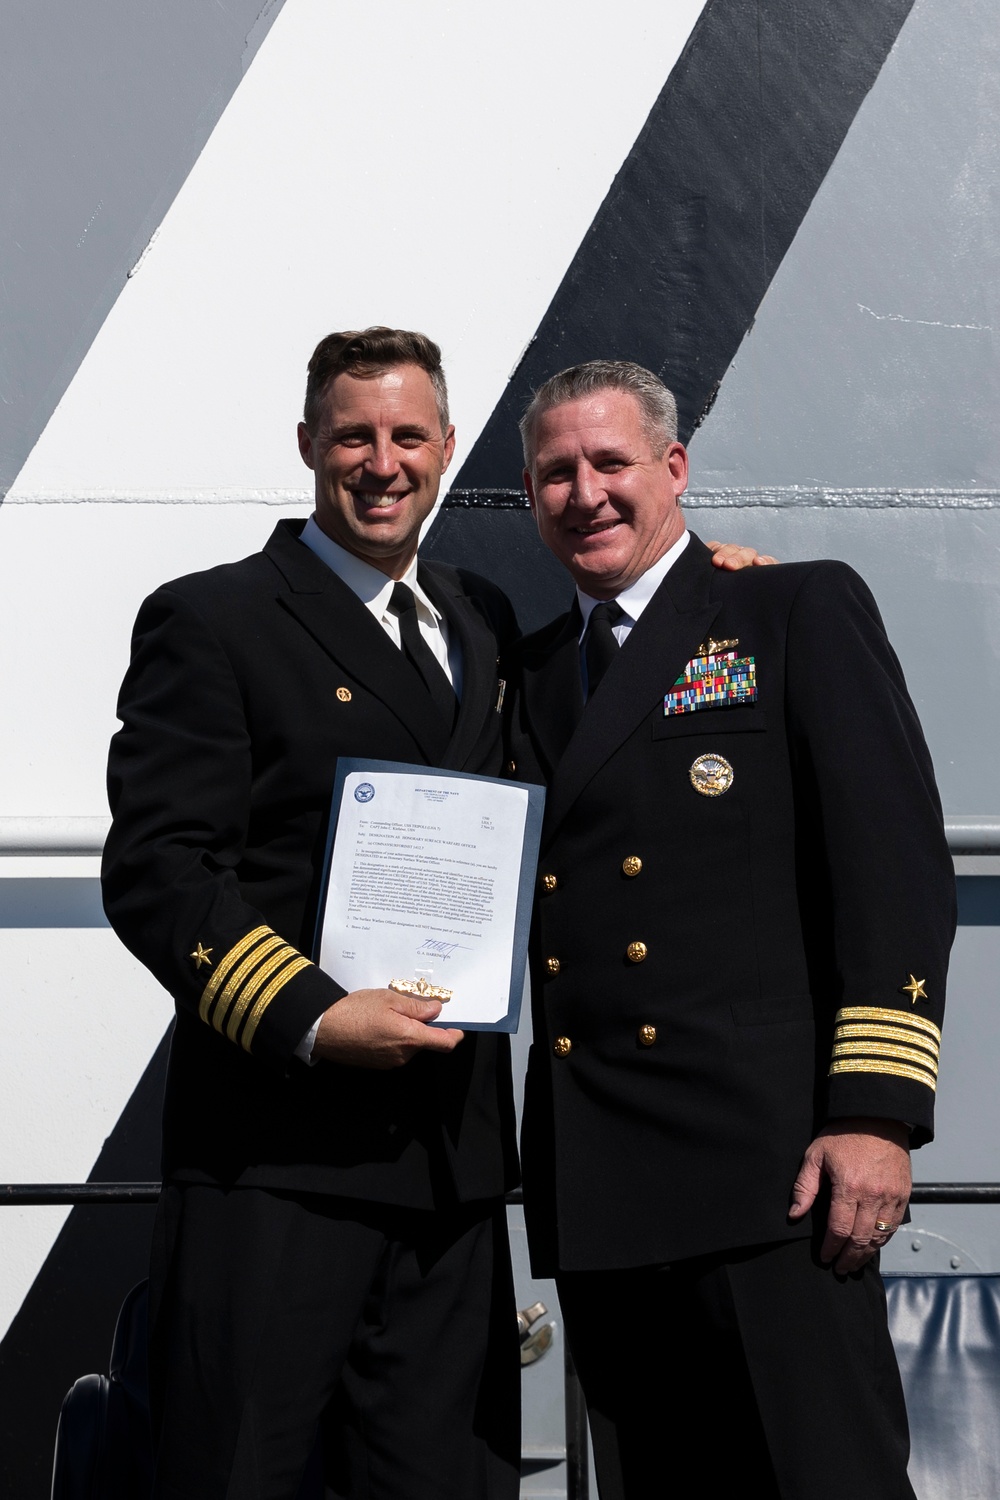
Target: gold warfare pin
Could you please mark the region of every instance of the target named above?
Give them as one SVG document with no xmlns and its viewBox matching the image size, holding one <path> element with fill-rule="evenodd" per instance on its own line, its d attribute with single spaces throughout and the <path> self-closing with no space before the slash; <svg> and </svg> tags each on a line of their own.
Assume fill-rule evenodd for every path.
<svg viewBox="0 0 1000 1500">
<path fill-rule="evenodd" d="M 413 979 L 392 978 L 388 983 L 388 988 L 396 992 L 418 998 L 434 1000 L 446 1003 L 452 999 L 454 993 L 452 989 L 444 987 L 431 985 L 424 976 Z"/>
</svg>

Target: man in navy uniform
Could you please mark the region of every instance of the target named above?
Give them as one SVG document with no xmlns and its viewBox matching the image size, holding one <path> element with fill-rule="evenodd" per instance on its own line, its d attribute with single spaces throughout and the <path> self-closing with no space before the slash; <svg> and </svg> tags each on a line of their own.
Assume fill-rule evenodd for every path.
<svg viewBox="0 0 1000 1500">
<path fill-rule="evenodd" d="M 578 585 L 573 610 L 524 642 L 514 729 L 518 776 L 549 783 L 533 947 L 534 1041 L 528 1073 L 522 1159 L 529 1240 L 537 1275 L 556 1274 L 568 1335 L 588 1403 L 602 1500 L 663 1495 L 674 1482 L 714 1497 L 744 1492 L 786 1500 L 913 1499 L 906 1473 L 908 1434 L 875 1255 L 904 1217 L 910 1185 L 909 1148 L 930 1140 L 946 967 L 955 922 L 953 877 L 929 755 L 872 595 L 850 567 L 828 561 L 730 573 L 715 570 L 678 506 L 689 475 L 672 396 L 652 373 L 629 363 L 592 362 L 558 374 L 538 391 L 522 422 L 528 492 L 541 536 Z"/>
<path fill-rule="evenodd" d="M 311 358 L 300 450 L 315 476 L 315 514 L 307 521 L 281 521 L 261 554 L 166 584 L 141 606 L 108 772 L 114 822 L 105 853 L 105 903 L 113 927 L 177 1000 L 164 1115 L 164 1186 L 155 1235 L 151 1282 L 152 1400 L 158 1452 L 156 1496 L 180 1500 L 294 1497 L 325 1411 L 327 1482 L 335 1496 L 516 1497 L 518 1486 L 518 1359 L 503 1194 L 517 1180 L 507 1039 L 428 1027 L 441 1004 L 380 989 L 350 993 L 310 962 L 326 823 L 338 755 L 373 757 L 497 775 L 501 767 L 497 657 L 516 632 L 510 605 L 494 585 L 458 569 L 416 561 L 417 539 L 455 447 L 438 347 L 421 335 L 381 328 L 326 337 Z"/>
</svg>

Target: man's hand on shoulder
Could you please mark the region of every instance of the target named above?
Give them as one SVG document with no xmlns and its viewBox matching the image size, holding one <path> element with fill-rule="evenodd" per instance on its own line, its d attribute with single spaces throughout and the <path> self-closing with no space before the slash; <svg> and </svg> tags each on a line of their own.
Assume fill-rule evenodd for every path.
<svg viewBox="0 0 1000 1500">
<path fill-rule="evenodd" d="M 735 571 L 750 566 L 772 565 L 778 561 L 772 556 L 758 553 L 754 548 L 733 543 L 722 543 L 716 540 L 710 540 L 706 544 L 713 555 L 712 560 L 715 566 L 726 570 Z"/>
<path fill-rule="evenodd" d="M 820 1253 L 824 1262 L 832 1262 L 834 1271 L 844 1274 L 860 1269 L 890 1237 L 905 1213 L 911 1188 L 908 1126 L 898 1121 L 871 1118 L 846 1118 L 829 1122 L 808 1147 L 794 1185 L 790 1219 L 799 1220 L 814 1203 L 824 1178 L 829 1178 L 831 1197 L 826 1233 Z M 893 1226 L 885 1232 L 876 1228 L 877 1223 Z"/>
<path fill-rule="evenodd" d="M 436 1019 L 443 1008 L 440 1001 L 422 999 L 386 989 L 364 989 L 349 993 L 328 1008 L 321 1018 L 312 1054 L 313 1058 L 358 1067 L 387 1070 L 403 1066 L 419 1051 L 450 1052 L 463 1040 L 462 1030 L 433 1028 L 425 1023 Z"/>
</svg>

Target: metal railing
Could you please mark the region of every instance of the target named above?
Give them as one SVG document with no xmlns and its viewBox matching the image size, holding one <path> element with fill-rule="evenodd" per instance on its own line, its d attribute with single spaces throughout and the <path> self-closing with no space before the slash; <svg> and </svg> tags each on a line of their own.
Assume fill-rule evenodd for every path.
<svg viewBox="0 0 1000 1500">
<path fill-rule="evenodd" d="M 107 816 L 72 817 L 31 816 L 0 816 L 0 856 L 100 856 L 110 823 Z M 949 848 L 954 855 L 1000 855 L 1000 818 L 988 814 L 946 817 L 945 828 Z"/>
<path fill-rule="evenodd" d="M 1000 1183 L 915 1183 L 910 1194 L 910 1204 L 983 1204 L 1000 1203 Z"/>
<path fill-rule="evenodd" d="M 954 855 L 991 855 L 1000 854 L 1000 818 L 983 816 L 946 817 L 945 829 L 950 851 Z"/>
<path fill-rule="evenodd" d="M 156 1204 L 162 1185 L 158 1182 L 89 1182 L 62 1184 L 12 1184 L 0 1185 L 0 1203 L 18 1206 L 66 1206 L 104 1204 Z"/>
<path fill-rule="evenodd" d="M 62 1184 L 0 1184 L 0 1203 L 21 1206 L 63 1206 L 130 1203 L 137 1204 L 153 1204 L 158 1200 L 161 1184 L 157 1182 L 89 1182 Z M 1000 1182 L 974 1183 L 914 1183 L 910 1197 L 911 1204 L 987 1204 L 1000 1203 Z M 522 1203 L 521 1189 L 507 1193 L 506 1202 L 513 1206 Z"/>
<path fill-rule="evenodd" d="M 88 817 L 12 816 L 0 818 L 0 856 L 81 856 L 100 857 L 111 821 L 107 816 Z"/>
</svg>

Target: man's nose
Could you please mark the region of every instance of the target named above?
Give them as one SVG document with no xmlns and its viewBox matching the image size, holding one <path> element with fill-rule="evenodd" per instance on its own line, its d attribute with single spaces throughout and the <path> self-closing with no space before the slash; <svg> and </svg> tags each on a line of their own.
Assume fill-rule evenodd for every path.
<svg viewBox="0 0 1000 1500">
<path fill-rule="evenodd" d="M 589 508 L 597 507 L 604 501 L 606 494 L 601 476 L 590 464 L 579 464 L 574 477 L 573 500 L 578 506 Z"/>
<path fill-rule="evenodd" d="M 377 437 L 371 448 L 367 461 L 367 468 L 374 475 L 379 477 L 390 478 L 394 476 L 398 469 L 398 460 L 395 448 L 390 437 Z"/>
</svg>

